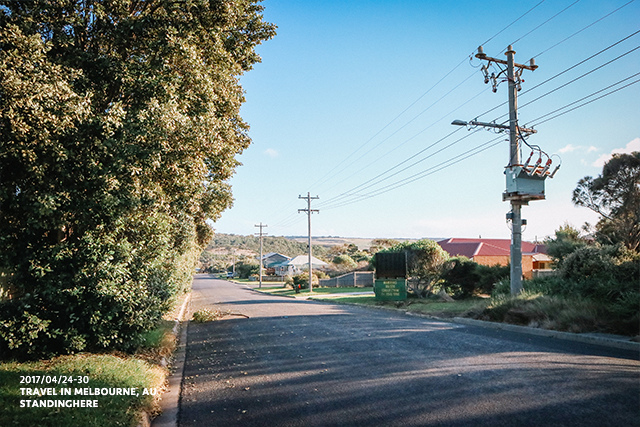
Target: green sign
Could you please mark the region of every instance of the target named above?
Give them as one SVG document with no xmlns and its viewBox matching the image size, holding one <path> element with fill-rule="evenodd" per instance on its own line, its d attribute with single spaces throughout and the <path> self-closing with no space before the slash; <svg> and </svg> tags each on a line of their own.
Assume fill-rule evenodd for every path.
<svg viewBox="0 0 640 427">
<path fill-rule="evenodd" d="M 376 279 L 374 285 L 374 291 L 376 299 L 384 301 L 387 300 L 394 301 L 407 300 L 406 279 Z"/>
</svg>

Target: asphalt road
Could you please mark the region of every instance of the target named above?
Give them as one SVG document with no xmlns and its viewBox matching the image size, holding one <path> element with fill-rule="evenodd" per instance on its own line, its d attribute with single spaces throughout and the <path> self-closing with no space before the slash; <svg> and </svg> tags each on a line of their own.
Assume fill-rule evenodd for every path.
<svg viewBox="0 0 640 427">
<path fill-rule="evenodd" d="M 562 426 L 640 426 L 640 362 L 633 352 L 436 321 L 373 309 L 296 300 L 259 294 L 242 286 L 200 275 L 194 280 L 191 311 L 205 307 L 247 316 L 228 315 L 221 321 L 189 324 L 186 359 L 179 417 L 179 426 Z"/>
</svg>

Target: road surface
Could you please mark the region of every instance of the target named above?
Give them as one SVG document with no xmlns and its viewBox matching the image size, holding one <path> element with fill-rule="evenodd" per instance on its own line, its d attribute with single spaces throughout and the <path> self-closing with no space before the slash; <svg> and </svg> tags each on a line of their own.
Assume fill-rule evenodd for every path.
<svg viewBox="0 0 640 427">
<path fill-rule="evenodd" d="M 587 426 L 640 426 L 640 365 L 637 354 L 627 351 L 442 322 L 374 309 L 297 300 L 255 293 L 244 286 L 200 275 L 194 279 L 191 310 L 206 308 L 232 314 L 219 321 L 189 324 L 186 359 L 179 417 L 179 426 Z"/>
</svg>

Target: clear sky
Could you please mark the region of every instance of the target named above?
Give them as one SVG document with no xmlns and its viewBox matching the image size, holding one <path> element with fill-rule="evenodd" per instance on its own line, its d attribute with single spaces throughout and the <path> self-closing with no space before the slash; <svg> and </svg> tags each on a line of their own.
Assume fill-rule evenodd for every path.
<svg viewBox="0 0 640 427">
<path fill-rule="evenodd" d="M 539 69 L 525 72 L 519 99 L 519 123 L 539 131 L 526 141 L 539 147 L 563 165 L 554 178 L 546 180 L 546 200 L 532 202 L 522 210 L 528 224 L 523 236 L 524 240 L 542 239 L 566 222 L 579 227 L 586 221 L 597 222 L 597 215 L 572 205 L 571 196 L 579 178 L 601 174 L 603 162 L 612 152 L 640 151 L 640 82 L 640 48 L 640 0 L 546 0 L 502 1 L 264 0 L 266 20 L 278 26 L 278 36 L 258 47 L 262 62 L 240 79 L 247 96 L 241 113 L 251 127 L 252 145 L 238 158 L 242 162 L 231 182 L 236 202 L 213 227 L 218 233 L 253 234 L 259 222 L 269 225 L 265 231 L 271 235 L 307 235 L 306 214 L 297 212 L 307 204 L 297 197 L 309 193 L 320 198 L 313 201 L 312 234 L 351 237 L 463 237 L 510 238 L 505 216 L 511 206 L 502 200 L 509 154 L 508 135 L 481 130 L 476 132 L 449 124 L 456 119 L 503 123 L 508 117 L 507 82 L 500 84 L 496 94 L 484 82 L 478 58 L 469 59 L 481 43 L 487 55 L 502 59 L 508 45 L 513 44 L 516 62 L 526 63 L 534 56 Z M 522 153 L 525 160 L 531 151 L 524 146 Z"/>
</svg>

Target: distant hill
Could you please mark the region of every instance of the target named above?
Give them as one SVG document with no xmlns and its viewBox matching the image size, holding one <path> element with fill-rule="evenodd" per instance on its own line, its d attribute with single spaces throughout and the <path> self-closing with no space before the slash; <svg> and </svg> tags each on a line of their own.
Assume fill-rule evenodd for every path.
<svg viewBox="0 0 640 427">
<path fill-rule="evenodd" d="M 216 233 L 211 241 L 205 250 L 214 253 L 229 252 L 233 249 L 245 255 L 255 255 L 259 254 L 260 243 L 259 237 L 251 235 L 247 236 L 231 234 Z M 306 240 L 300 241 L 281 236 L 263 236 L 263 254 L 275 252 L 291 257 L 306 254 L 308 250 Z M 312 243 L 314 257 L 323 258 L 327 255 L 327 246 L 316 244 L 315 238 Z"/>
<path fill-rule="evenodd" d="M 243 235 L 216 233 L 206 249 L 207 252 L 218 254 L 230 254 L 234 248 L 236 255 L 256 256 L 259 252 L 259 237 L 252 235 L 247 236 Z M 307 242 L 308 238 L 305 236 L 263 236 L 263 253 L 276 252 L 292 257 L 299 255 L 303 255 L 307 253 Z M 368 250 L 374 238 L 358 238 L 331 236 L 320 236 L 312 238 L 313 254 L 319 258 L 327 260 L 328 250 L 333 246 L 338 246 L 346 244 L 354 244 L 361 250 Z M 404 241 L 415 241 L 420 239 L 397 238 L 393 240 Z"/>
<path fill-rule="evenodd" d="M 334 236 L 320 236 L 312 238 L 312 244 L 322 246 L 329 248 L 332 246 L 347 244 L 355 244 L 361 250 L 368 250 L 371 246 L 371 242 L 376 239 L 372 238 L 342 237 Z M 286 236 L 286 238 L 299 242 L 307 242 L 307 236 Z M 395 238 L 392 240 L 405 241 L 416 241 L 420 239 Z"/>
</svg>

